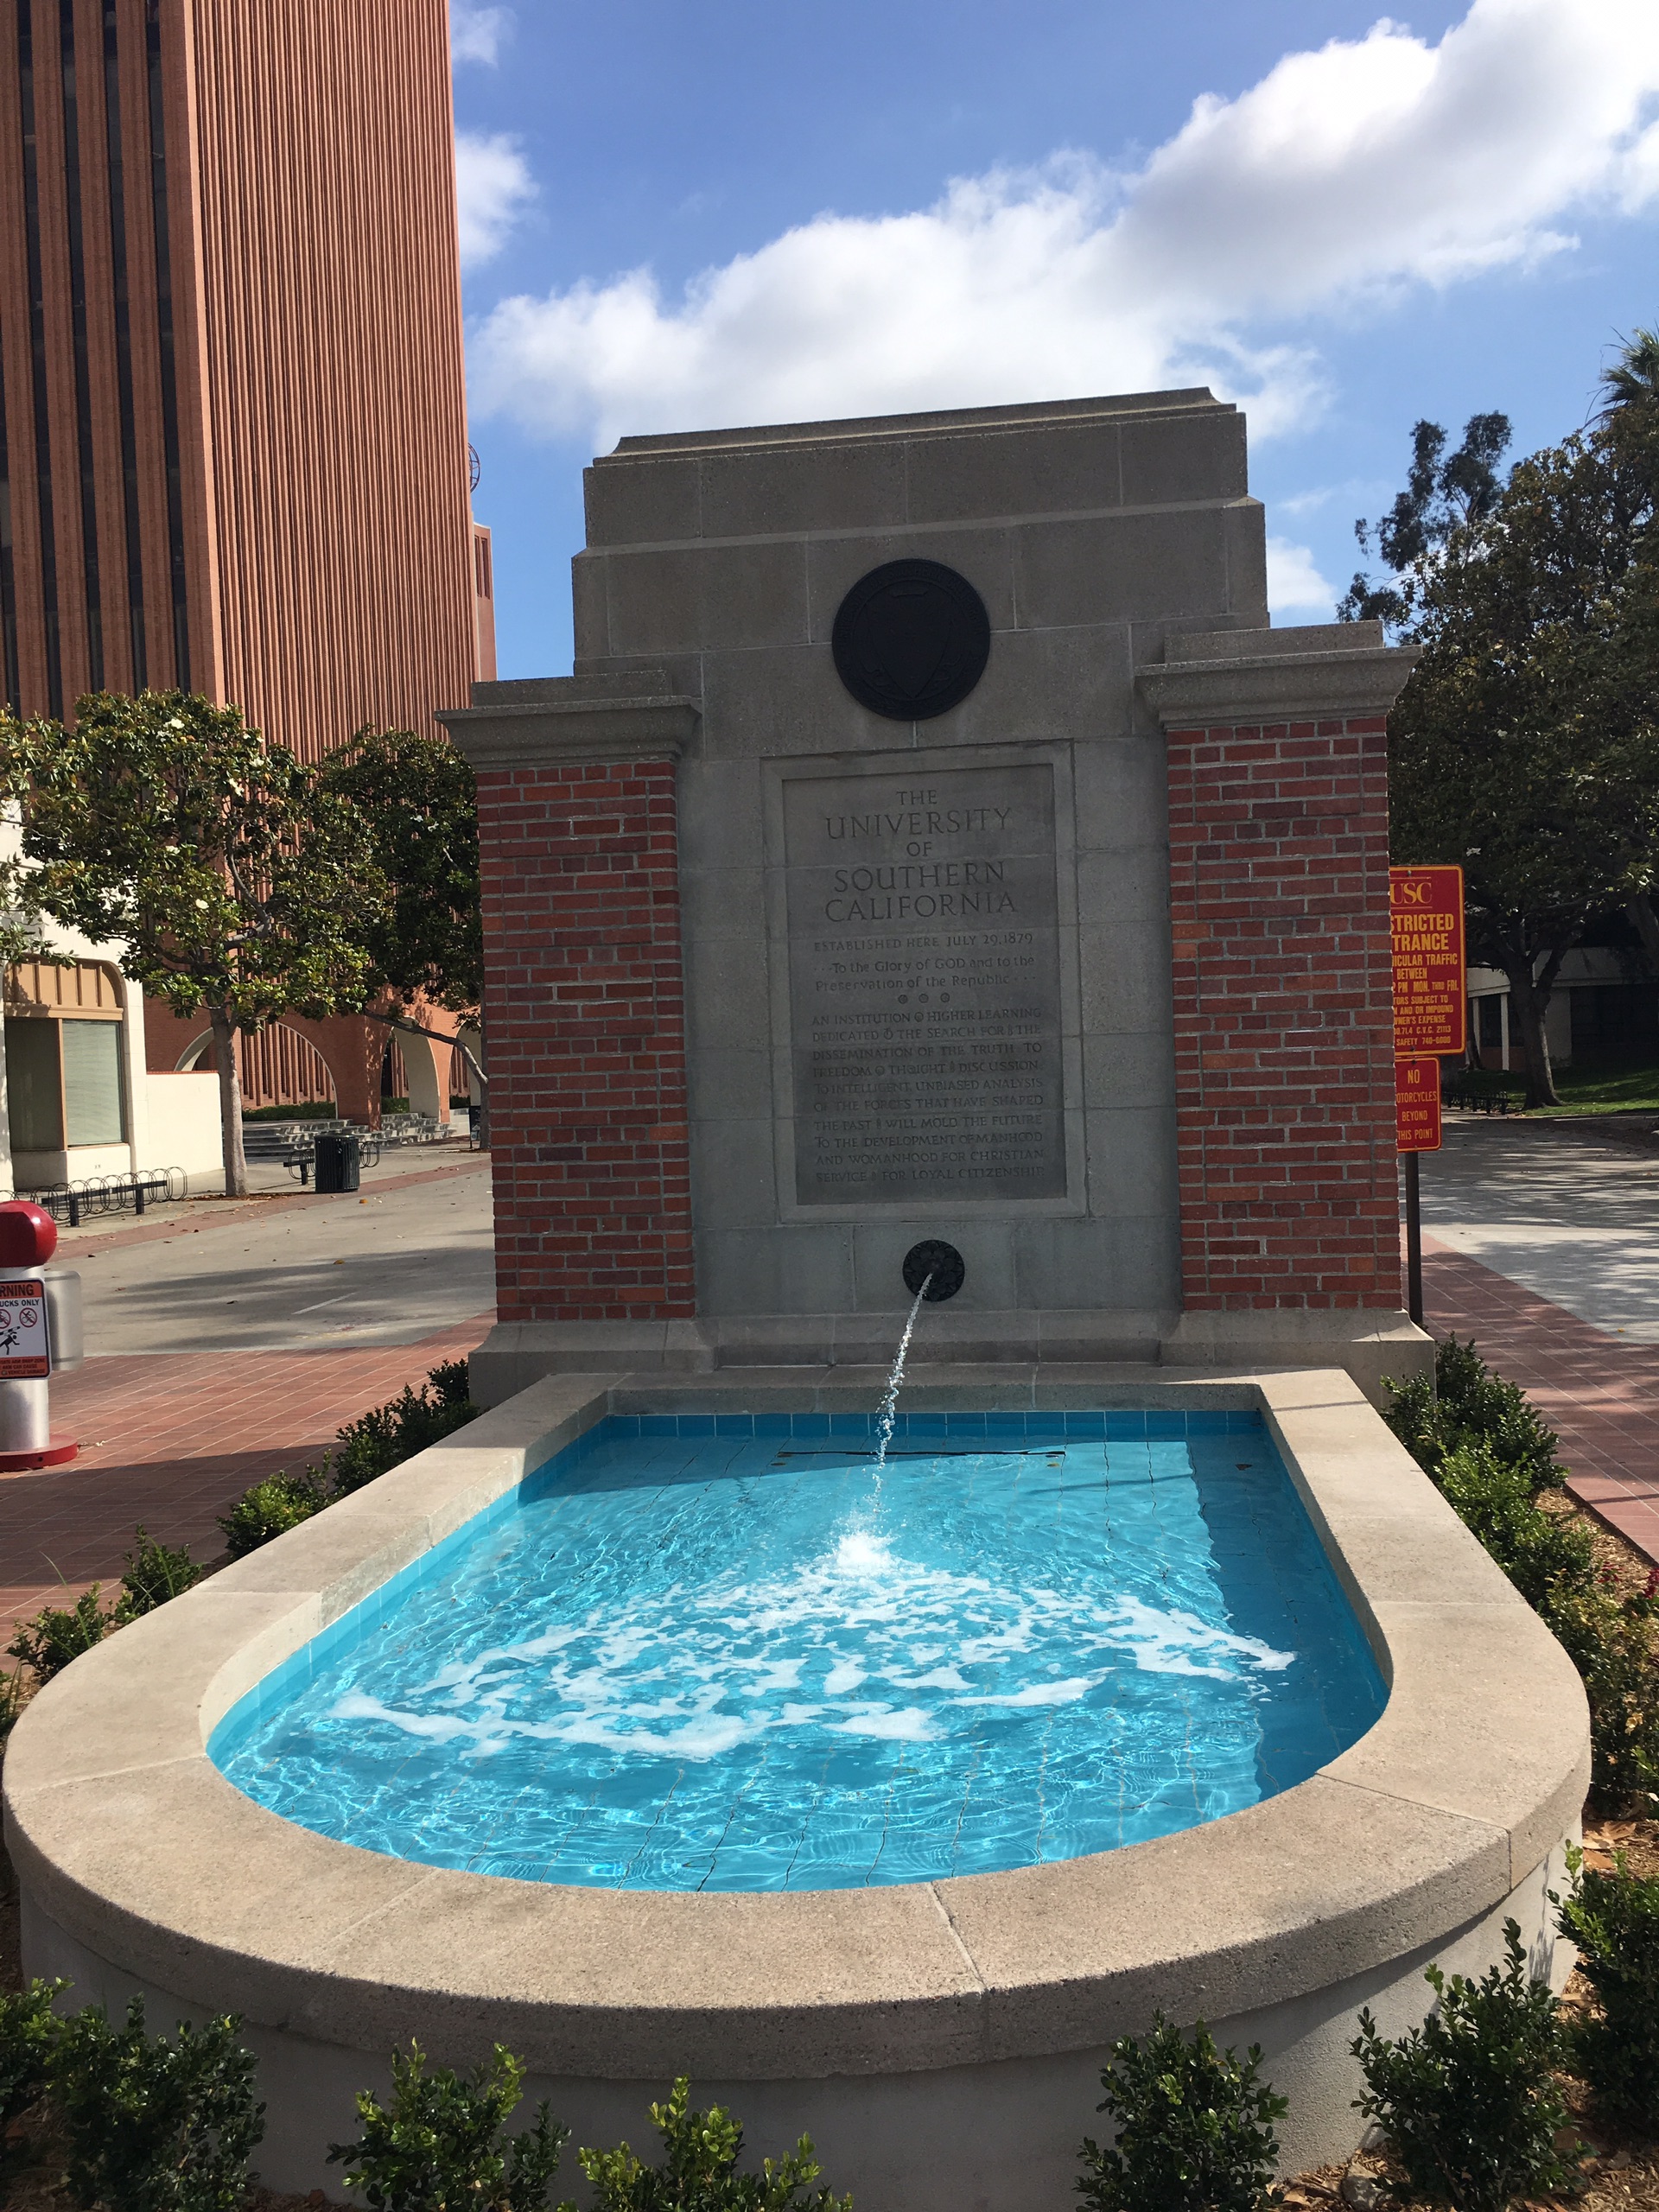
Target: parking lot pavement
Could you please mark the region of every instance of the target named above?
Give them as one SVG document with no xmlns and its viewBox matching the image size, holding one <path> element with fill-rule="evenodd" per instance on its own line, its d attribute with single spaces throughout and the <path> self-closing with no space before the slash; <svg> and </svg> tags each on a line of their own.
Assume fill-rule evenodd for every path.
<svg viewBox="0 0 1659 2212">
<path fill-rule="evenodd" d="M 493 1230 L 488 1154 L 468 1154 L 415 1168 L 405 1154 L 402 1174 L 384 1172 L 356 1194 L 191 1202 L 138 1223 L 92 1224 L 61 1237 L 59 1257 L 82 1274 L 88 1356 L 314 1350 L 409 1344 L 477 1317 L 480 1335 L 494 1307 Z"/>
</svg>

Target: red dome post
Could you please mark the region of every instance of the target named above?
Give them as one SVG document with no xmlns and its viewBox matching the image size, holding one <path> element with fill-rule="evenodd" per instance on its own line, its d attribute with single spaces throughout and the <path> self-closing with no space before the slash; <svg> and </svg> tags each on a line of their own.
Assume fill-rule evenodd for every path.
<svg viewBox="0 0 1659 2212">
<path fill-rule="evenodd" d="M 51 1438 L 48 1383 L 52 1363 L 45 1273 L 59 1242 L 56 1224 L 49 1213 L 29 1200 L 16 1199 L 0 1204 L 0 1472 L 12 1472 L 65 1464 L 78 1456 L 78 1442 Z"/>
</svg>

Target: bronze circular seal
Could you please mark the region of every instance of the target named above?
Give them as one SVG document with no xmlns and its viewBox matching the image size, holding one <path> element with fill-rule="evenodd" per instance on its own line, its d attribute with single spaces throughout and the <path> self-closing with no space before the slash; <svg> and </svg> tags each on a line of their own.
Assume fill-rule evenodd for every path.
<svg viewBox="0 0 1659 2212">
<path fill-rule="evenodd" d="M 870 571 L 847 592 L 836 617 L 831 640 L 836 666 L 846 688 L 861 704 L 891 720 L 919 721 L 936 717 L 957 704 L 972 691 L 985 670 L 989 654 L 990 628 L 986 607 L 974 587 L 955 569 L 918 557 L 888 563 Z"/>
</svg>

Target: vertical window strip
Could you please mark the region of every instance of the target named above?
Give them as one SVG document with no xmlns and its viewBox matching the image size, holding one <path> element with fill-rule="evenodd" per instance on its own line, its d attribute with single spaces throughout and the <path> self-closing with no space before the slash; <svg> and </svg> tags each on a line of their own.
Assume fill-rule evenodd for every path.
<svg viewBox="0 0 1659 2212">
<path fill-rule="evenodd" d="M 97 492 L 93 441 L 73 15 L 74 0 L 60 0 L 60 58 L 65 149 L 66 200 L 70 267 L 73 346 L 76 392 L 77 448 L 83 545 L 83 569 L 90 690 L 104 689 L 104 660 L 98 533 Z"/>
<path fill-rule="evenodd" d="M 11 512 L 11 492 L 3 366 L 0 362 L 0 683 L 4 686 L 0 705 L 22 712 Z"/>
<path fill-rule="evenodd" d="M 141 692 L 148 683 L 140 500 L 128 268 L 116 0 L 103 0 L 103 44 L 107 170 L 118 404 L 121 442 L 127 586 L 133 690 Z"/>
<path fill-rule="evenodd" d="M 62 718 L 63 697 L 48 394 L 47 359 L 35 97 L 32 0 L 17 0 L 17 24 L 20 114 L 22 137 L 24 203 L 37 489 L 41 547 L 41 579 L 48 712 L 54 720 Z"/>
<path fill-rule="evenodd" d="M 169 553 L 170 587 L 175 645 L 175 683 L 180 690 L 190 689 L 188 585 L 182 500 L 181 449 L 177 391 L 175 328 L 171 282 L 160 8 L 160 0 L 146 0 L 146 48 L 149 112 L 151 191 L 155 239 L 157 323 L 159 332 Z"/>
</svg>

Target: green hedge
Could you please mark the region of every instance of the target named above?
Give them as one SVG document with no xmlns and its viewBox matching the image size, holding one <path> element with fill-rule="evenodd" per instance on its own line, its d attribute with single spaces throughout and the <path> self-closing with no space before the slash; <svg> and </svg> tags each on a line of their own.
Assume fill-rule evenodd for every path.
<svg viewBox="0 0 1659 2212">
<path fill-rule="evenodd" d="M 1385 1417 L 1396 1434 L 1567 1650 L 1584 1679 L 1592 1716 L 1593 1793 L 1609 1808 L 1649 1802 L 1659 1790 L 1659 1568 L 1650 1575 L 1645 1592 L 1622 1592 L 1616 1577 L 1598 1564 L 1589 1529 L 1584 1522 L 1545 1510 L 1539 1498 L 1564 1483 L 1555 1438 L 1517 1387 L 1491 1374 L 1474 1347 L 1452 1337 L 1437 1345 L 1434 1375 L 1394 1385 Z"/>
</svg>

